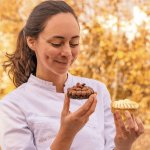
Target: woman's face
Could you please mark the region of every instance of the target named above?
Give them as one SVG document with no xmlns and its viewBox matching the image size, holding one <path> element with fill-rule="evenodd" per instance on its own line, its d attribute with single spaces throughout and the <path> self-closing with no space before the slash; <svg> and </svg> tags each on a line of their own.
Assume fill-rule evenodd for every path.
<svg viewBox="0 0 150 150">
<path fill-rule="evenodd" d="M 47 20 L 44 30 L 40 33 L 38 38 L 36 41 L 35 51 L 37 58 L 37 70 L 38 72 L 47 73 L 51 73 L 59 75 L 65 74 L 68 70 L 71 65 L 76 59 L 78 55 L 79 51 L 79 27 L 77 22 L 74 16 L 70 13 L 61 13 L 54 16 Z"/>
</svg>

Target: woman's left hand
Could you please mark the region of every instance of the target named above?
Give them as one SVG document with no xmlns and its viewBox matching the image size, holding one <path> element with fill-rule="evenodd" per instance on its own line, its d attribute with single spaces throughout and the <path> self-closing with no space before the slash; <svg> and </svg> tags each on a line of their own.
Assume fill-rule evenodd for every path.
<svg viewBox="0 0 150 150">
<path fill-rule="evenodd" d="M 136 117 L 136 119 L 134 119 L 134 115 L 131 115 L 129 111 L 125 111 L 125 115 L 127 122 L 127 128 L 125 125 L 122 119 L 120 112 L 117 110 L 114 115 L 114 119 L 116 128 L 116 135 L 114 141 L 116 146 L 115 150 L 131 150 L 132 145 L 140 135 L 144 133 L 144 127 L 142 122 L 139 117 Z"/>
</svg>

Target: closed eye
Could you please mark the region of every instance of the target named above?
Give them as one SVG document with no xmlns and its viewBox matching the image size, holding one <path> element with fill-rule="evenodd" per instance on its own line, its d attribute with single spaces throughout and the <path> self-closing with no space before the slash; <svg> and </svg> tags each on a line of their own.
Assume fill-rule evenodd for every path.
<svg viewBox="0 0 150 150">
<path fill-rule="evenodd" d="M 80 44 L 69 44 L 74 47 L 74 46 L 78 46 Z"/>
<path fill-rule="evenodd" d="M 53 45 L 51 46 L 58 47 L 62 46 L 62 44 L 58 44 L 50 43 Z M 70 44 L 70 46 L 74 47 L 80 45 L 78 44 Z"/>
<path fill-rule="evenodd" d="M 51 42 L 52 46 L 58 47 L 62 45 L 63 44 L 56 44 L 52 43 Z"/>
</svg>

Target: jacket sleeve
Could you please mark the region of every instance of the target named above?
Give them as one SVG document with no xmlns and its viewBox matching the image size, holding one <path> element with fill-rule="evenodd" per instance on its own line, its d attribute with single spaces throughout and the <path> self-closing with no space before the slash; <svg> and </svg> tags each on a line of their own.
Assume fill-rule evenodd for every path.
<svg viewBox="0 0 150 150">
<path fill-rule="evenodd" d="M 7 100 L 0 100 L 0 143 L 2 150 L 37 150 L 34 140 L 34 136 L 30 129 L 29 128 L 25 117 L 18 107 L 13 104 Z M 50 150 L 49 146 L 46 150 Z"/>
<path fill-rule="evenodd" d="M 103 99 L 104 107 L 104 132 L 105 144 L 104 148 L 105 146 L 104 150 L 113 150 L 115 148 L 114 139 L 116 132 L 114 121 L 113 114 L 111 112 L 111 105 L 110 107 L 111 100 L 110 95 L 107 88 L 106 87 L 105 85 L 104 90 L 104 95 Z"/>
</svg>

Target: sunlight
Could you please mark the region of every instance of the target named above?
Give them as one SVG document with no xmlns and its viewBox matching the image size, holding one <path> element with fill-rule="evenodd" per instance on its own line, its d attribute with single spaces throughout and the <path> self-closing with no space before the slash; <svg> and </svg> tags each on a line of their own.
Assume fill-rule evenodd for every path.
<svg viewBox="0 0 150 150">
<path fill-rule="evenodd" d="M 142 12 L 139 8 L 138 6 L 134 6 L 133 10 L 134 18 L 133 19 L 136 24 L 139 25 L 143 22 L 141 21 L 146 21 L 147 23 L 148 18 L 146 14 L 147 13 Z"/>
<path fill-rule="evenodd" d="M 149 29 L 150 29 L 150 27 L 147 22 L 150 21 L 150 17 L 147 16 L 146 13 L 145 13 L 141 10 L 140 9 L 138 6 L 134 6 L 133 9 L 133 19 L 128 21 L 125 21 L 123 20 L 119 22 L 120 30 L 121 31 L 125 33 L 126 33 L 126 37 L 128 38 L 128 42 L 130 42 L 134 39 L 135 35 L 137 32 L 137 25 L 141 25 L 144 20 L 147 23 L 146 28 Z M 105 16 L 99 16 L 97 17 L 98 21 L 104 28 L 112 30 L 115 35 L 118 31 L 117 26 L 117 17 L 112 15 L 109 15 L 107 20 L 106 18 L 105 20 Z"/>
</svg>

